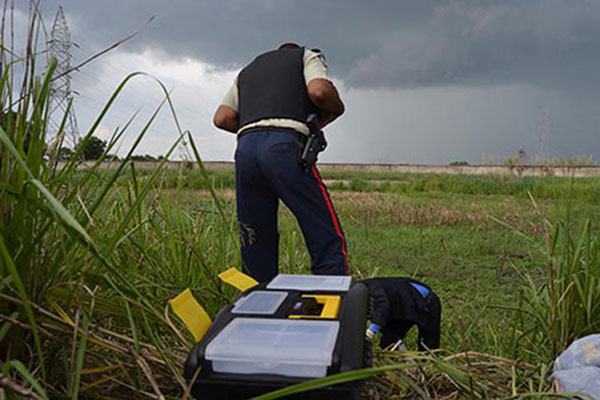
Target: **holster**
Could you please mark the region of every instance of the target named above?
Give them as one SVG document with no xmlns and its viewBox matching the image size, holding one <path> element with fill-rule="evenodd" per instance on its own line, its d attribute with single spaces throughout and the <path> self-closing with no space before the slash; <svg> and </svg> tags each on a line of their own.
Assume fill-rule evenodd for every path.
<svg viewBox="0 0 600 400">
<path fill-rule="evenodd" d="M 320 128 L 317 116 L 314 114 L 310 114 L 307 119 L 306 123 L 309 129 L 309 134 L 305 145 L 302 147 L 299 158 L 299 162 L 304 168 L 309 169 L 317 162 L 319 153 L 327 147 L 327 142 L 321 129 Z"/>
</svg>

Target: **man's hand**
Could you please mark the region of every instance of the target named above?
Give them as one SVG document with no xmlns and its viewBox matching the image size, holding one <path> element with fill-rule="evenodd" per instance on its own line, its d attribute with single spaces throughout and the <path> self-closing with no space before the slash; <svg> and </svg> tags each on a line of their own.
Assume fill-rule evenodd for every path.
<svg viewBox="0 0 600 400">
<path fill-rule="evenodd" d="M 316 78 L 309 81 L 307 87 L 308 94 L 310 99 L 319 110 L 319 120 L 321 127 L 323 127 L 339 117 L 345 110 L 344 105 L 335 86 L 329 80 L 321 78 Z"/>
<path fill-rule="evenodd" d="M 318 117 L 319 121 L 319 125 L 322 129 L 323 128 L 331 122 L 335 120 L 339 115 L 332 113 L 326 112 L 319 110 Z"/>
<path fill-rule="evenodd" d="M 220 105 L 216 111 L 213 120 L 214 125 L 219 128 L 225 130 L 229 132 L 236 133 L 239 127 L 239 117 L 238 112 L 228 106 Z"/>
</svg>

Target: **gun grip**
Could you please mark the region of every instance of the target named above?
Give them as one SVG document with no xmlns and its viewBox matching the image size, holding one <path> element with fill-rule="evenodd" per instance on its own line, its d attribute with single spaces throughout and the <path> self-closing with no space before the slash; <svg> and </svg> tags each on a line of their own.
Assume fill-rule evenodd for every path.
<svg viewBox="0 0 600 400">
<path fill-rule="evenodd" d="M 316 114 L 310 114 L 307 118 L 306 122 L 309 129 L 311 133 L 315 133 L 319 131 L 320 130 L 320 126 L 318 118 Z"/>
</svg>

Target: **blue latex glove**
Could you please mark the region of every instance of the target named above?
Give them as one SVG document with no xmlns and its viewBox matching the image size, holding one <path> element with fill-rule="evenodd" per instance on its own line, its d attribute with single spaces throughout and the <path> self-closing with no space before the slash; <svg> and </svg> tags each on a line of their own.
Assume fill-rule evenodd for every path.
<svg viewBox="0 0 600 400">
<path fill-rule="evenodd" d="M 368 339 L 373 339 L 374 335 L 380 331 L 381 327 L 380 325 L 373 323 L 371 323 L 366 331 L 366 335 Z"/>
</svg>

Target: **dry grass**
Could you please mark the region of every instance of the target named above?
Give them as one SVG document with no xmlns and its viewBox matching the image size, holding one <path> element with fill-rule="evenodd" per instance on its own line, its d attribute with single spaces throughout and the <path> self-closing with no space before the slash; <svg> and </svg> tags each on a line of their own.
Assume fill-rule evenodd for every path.
<svg viewBox="0 0 600 400">
<path fill-rule="evenodd" d="M 509 398 L 516 393 L 516 387 L 522 383 L 532 379 L 540 371 L 535 367 L 528 364 L 504 358 L 476 352 L 467 352 L 442 356 L 435 358 L 420 353 L 380 351 L 376 351 L 374 363 L 378 365 L 386 365 L 411 362 L 417 362 L 418 367 L 410 368 L 378 375 L 368 382 L 363 393 L 364 398 L 376 400 L 401 399 L 416 399 L 425 398 L 441 400 L 472 398 Z"/>
</svg>

